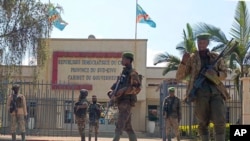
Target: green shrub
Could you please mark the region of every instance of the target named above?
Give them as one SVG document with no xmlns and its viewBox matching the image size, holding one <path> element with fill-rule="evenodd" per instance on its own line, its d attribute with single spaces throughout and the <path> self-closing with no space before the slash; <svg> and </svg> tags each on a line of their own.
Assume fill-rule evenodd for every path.
<svg viewBox="0 0 250 141">
<path fill-rule="evenodd" d="M 186 126 L 179 126 L 179 128 L 181 136 L 187 136 L 188 134 L 192 136 L 192 137 L 199 138 L 198 129 L 198 125 L 192 125 L 191 127 L 191 131 L 190 133 L 190 128 L 187 124 Z M 229 141 L 230 135 L 230 125 L 228 122 L 226 125 L 225 135 L 226 133 L 225 137 L 226 135 L 226 141 Z M 214 134 L 213 130 L 214 126 L 211 122 L 209 125 L 209 129 L 210 135 L 211 140 L 214 140 Z"/>
</svg>

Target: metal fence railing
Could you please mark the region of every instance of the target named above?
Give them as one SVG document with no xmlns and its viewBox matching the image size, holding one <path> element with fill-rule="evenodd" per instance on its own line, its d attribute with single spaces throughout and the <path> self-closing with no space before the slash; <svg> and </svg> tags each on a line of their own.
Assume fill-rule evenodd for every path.
<svg viewBox="0 0 250 141">
<path fill-rule="evenodd" d="M 51 89 L 53 84 L 42 82 L 35 83 L 29 82 L 19 82 L 21 86 L 20 92 L 26 96 L 28 115 L 29 115 L 29 119 L 26 126 L 27 126 L 26 135 L 47 136 L 78 136 L 77 126 L 74 119 L 73 110 L 74 102 L 76 101 L 75 96 L 79 93 L 76 94 L 74 89 Z M 228 81 L 225 83 L 231 96 L 231 100 L 227 101 L 227 112 L 226 114 L 228 124 L 237 124 L 241 117 L 240 117 L 242 110 L 240 99 L 233 84 Z M 12 83 L 2 82 L 4 83 L 0 83 L 0 134 L 9 134 L 10 116 L 6 108 L 6 103 L 8 94 L 12 93 L 11 89 Z M 193 112 L 193 105 L 190 106 L 186 104 L 182 104 L 182 114 L 183 116 L 180 125 L 187 131 L 191 131 L 192 126 L 196 125 L 196 121 Z M 163 109 L 161 104 L 163 99 L 167 94 L 166 90 L 168 86 L 173 86 L 177 88 L 177 96 L 183 100 L 186 86 L 182 84 L 171 84 L 163 83 L 161 88 L 159 106 L 157 104 L 158 110 Z M 108 117 L 105 119 L 100 120 L 100 127 L 99 131 L 101 135 L 102 132 L 113 132 L 115 127 L 112 121 L 112 117 Z M 165 122 L 162 117 L 162 113 L 160 112 L 159 118 L 160 117 L 157 123 L 158 133 L 158 137 L 163 137 L 165 132 L 164 127 Z M 192 132 L 187 132 L 181 135 L 189 137 L 194 136 Z M 104 105 L 107 103 L 103 103 Z"/>
</svg>

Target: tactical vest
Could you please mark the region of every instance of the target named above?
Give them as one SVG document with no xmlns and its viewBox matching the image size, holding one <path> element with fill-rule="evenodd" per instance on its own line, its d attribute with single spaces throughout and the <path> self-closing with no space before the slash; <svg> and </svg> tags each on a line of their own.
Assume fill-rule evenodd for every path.
<svg viewBox="0 0 250 141">
<path fill-rule="evenodd" d="M 16 103 L 17 108 L 22 108 L 23 106 L 23 101 L 22 96 L 17 96 Z"/>
<path fill-rule="evenodd" d="M 101 109 L 99 108 L 101 108 L 99 104 L 96 103 L 96 104 L 93 103 L 89 105 L 89 119 L 90 121 L 94 121 L 99 119 L 101 115 Z"/>
<path fill-rule="evenodd" d="M 124 77 L 123 76 L 121 84 L 119 88 L 120 89 L 129 85 L 130 83 L 129 77 L 130 73 L 134 70 L 131 68 L 124 68 L 122 73 Z M 131 106 L 134 106 L 137 101 L 137 96 L 135 95 L 126 95 L 124 94 L 120 96 L 117 100 L 118 103 L 121 101 L 127 100 L 128 101 L 131 103 Z"/>
<path fill-rule="evenodd" d="M 85 117 L 87 112 L 87 108 L 79 108 L 77 111 L 77 106 L 83 105 L 84 102 L 89 102 L 85 99 L 80 101 L 76 103 L 75 102 L 74 110 L 74 114 L 78 117 Z"/>
</svg>

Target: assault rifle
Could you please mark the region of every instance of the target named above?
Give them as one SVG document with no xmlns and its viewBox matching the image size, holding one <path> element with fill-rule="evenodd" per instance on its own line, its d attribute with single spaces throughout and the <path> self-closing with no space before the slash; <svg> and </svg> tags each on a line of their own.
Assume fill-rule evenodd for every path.
<svg viewBox="0 0 250 141">
<path fill-rule="evenodd" d="M 186 98 L 186 103 L 189 104 L 196 98 L 196 91 L 200 88 L 202 87 L 203 82 L 207 79 L 208 79 L 217 85 L 220 83 L 221 83 L 219 79 L 214 76 L 211 76 L 205 72 L 209 69 L 212 69 L 215 65 L 219 59 L 226 56 L 232 52 L 234 48 L 236 48 L 238 44 L 238 42 L 237 41 L 233 41 L 233 39 L 232 38 L 224 48 L 222 51 L 217 57 L 211 64 L 206 66 L 202 68 L 201 69 L 197 78 L 194 82 L 194 84 L 192 90 L 191 90 L 189 95 L 187 99 Z"/>
<path fill-rule="evenodd" d="M 16 112 L 17 111 L 17 107 L 16 103 L 17 99 L 17 94 L 12 94 L 13 98 L 11 101 L 10 106 L 10 113 L 14 112 L 15 111 Z"/>
<path fill-rule="evenodd" d="M 110 107 L 114 105 L 114 101 L 111 100 L 112 97 L 115 96 L 119 88 L 121 83 L 122 83 L 125 76 L 122 74 L 121 75 L 117 77 L 117 79 L 116 83 L 115 88 L 108 96 L 110 97 L 110 101 L 109 101 L 107 109 L 104 115 L 105 118 L 108 112 Z"/>
</svg>

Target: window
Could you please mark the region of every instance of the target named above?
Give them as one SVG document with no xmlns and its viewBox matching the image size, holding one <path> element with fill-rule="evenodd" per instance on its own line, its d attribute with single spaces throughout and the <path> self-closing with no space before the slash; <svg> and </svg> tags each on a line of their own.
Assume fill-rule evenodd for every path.
<svg viewBox="0 0 250 141">
<path fill-rule="evenodd" d="M 64 106 L 65 104 L 65 108 L 64 112 L 65 110 L 64 115 L 64 123 L 73 123 L 73 122 L 74 118 L 73 120 L 74 115 L 73 117 L 73 112 L 72 107 L 74 102 L 72 101 L 65 101 Z"/>
<path fill-rule="evenodd" d="M 30 118 L 35 117 L 36 113 L 36 109 L 37 103 L 35 102 L 29 102 L 27 106 L 27 111 Z"/>
</svg>

